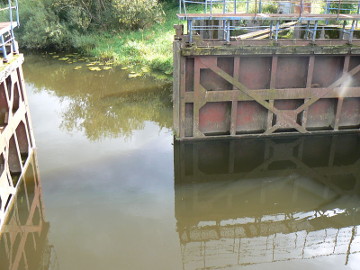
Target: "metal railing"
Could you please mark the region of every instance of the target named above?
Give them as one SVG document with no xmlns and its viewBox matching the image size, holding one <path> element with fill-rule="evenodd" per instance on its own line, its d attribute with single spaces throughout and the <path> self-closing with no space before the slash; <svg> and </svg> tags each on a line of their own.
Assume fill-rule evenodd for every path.
<svg viewBox="0 0 360 270">
<path fill-rule="evenodd" d="M 20 25 L 19 12 L 18 4 L 18 0 L 8 0 L 8 3 L 0 8 L 1 17 L 0 36 L 0 51 L 2 52 L 4 60 L 7 60 L 8 54 L 5 47 L 9 44 L 11 44 L 11 48 L 13 52 L 17 52 L 17 48 L 15 40 L 14 29 Z"/>
<path fill-rule="evenodd" d="M 253 13 L 274 13 L 283 14 L 300 13 L 323 14 L 359 14 L 360 8 L 360 0 L 288 0 L 290 1 L 282 0 L 205 0 L 201 1 L 187 0 L 179 0 L 179 14 L 187 14 L 189 10 L 196 12 L 194 13 L 215 14 L 230 14 Z M 194 8 L 197 6 L 202 6 L 202 8 Z"/>
<path fill-rule="evenodd" d="M 360 0 L 291 0 L 287 1 L 281 0 L 205 0 L 201 1 L 185 0 L 179 0 L 179 18 L 187 20 L 187 28 L 191 43 L 194 35 L 199 35 L 204 39 L 213 39 L 229 41 L 233 39 L 255 39 L 271 39 L 278 40 L 282 33 L 291 31 L 296 32 L 300 35 L 302 39 L 315 41 L 317 37 L 324 40 L 326 36 L 326 31 L 339 29 L 339 39 L 346 39 L 351 43 L 354 36 L 354 31 L 360 18 Z M 285 21 L 293 21 L 293 24 L 287 25 Z M 249 32 L 257 32 L 253 35 Z M 254 20 L 259 23 L 253 24 Z M 207 35 L 209 38 L 203 37 Z"/>
</svg>

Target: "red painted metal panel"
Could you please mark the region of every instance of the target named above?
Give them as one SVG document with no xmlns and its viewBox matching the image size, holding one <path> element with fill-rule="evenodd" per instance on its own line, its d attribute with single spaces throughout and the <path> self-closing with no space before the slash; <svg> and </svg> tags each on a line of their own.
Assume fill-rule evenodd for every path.
<svg viewBox="0 0 360 270">
<path fill-rule="evenodd" d="M 249 89 L 267 89 L 270 87 L 271 67 L 271 57 L 241 57 L 240 64 L 239 77 L 239 81 L 243 84 Z"/>
<path fill-rule="evenodd" d="M 287 88 L 304 88 L 306 85 L 307 73 L 308 67 L 309 57 L 299 56 L 283 56 L 278 58 L 278 66 L 276 76 L 276 88 L 280 89 Z"/>
<path fill-rule="evenodd" d="M 345 98 L 343 102 L 342 110 L 340 116 L 340 120 L 339 124 L 340 128 L 343 127 L 358 127 L 360 124 L 360 98 Z"/>
<path fill-rule="evenodd" d="M 185 79 L 185 90 L 186 92 L 190 92 L 194 91 L 194 58 L 186 58 L 186 62 Z"/>
<path fill-rule="evenodd" d="M 188 137 L 192 137 L 193 135 L 193 103 L 186 103 L 185 106 L 185 136 Z"/>
<path fill-rule="evenodd" d="M 308 113 L 307 124 L 307 128 L 323 129 L 327 129 L 332 128 L 335 122 L 335 113 L 336 109 L 337 101 L 336 99 L 321 99 L 309 107 Z"/>
<path fill-rule="evenodd" d="M 247 102 L 238 102 L 237 115 L 236 127 L 236 131 L 240 133 L 259 132 L 265 130 L 267 125 L 267 119 L 268 111 L 261 105 L 253 101 Z"/>
<path fill-rule="evenodd" d="M 360 56 L 352 56 L 350 59 L 349 70 L 353 69 L 354 68 L 360 64 Z M 360 73 L 359 73 L 352 76 L 351 86 L 356 87 L 360 86 Z"/>
<path fill-rule="evenodd" d="M 218 134 L 228 134 L 230 131 L 230 122 L 231 102 L 210 102 L 205 105 L 200 109 L 199 120 L 199 130 L 205 134 L 209 133 L 209 134 L 213 133 Z"/>
<path fill-rule="evenodd" d="M 315 60 L 312 87 L 325 87 L 329 86 L 338 79 L 339 79 L 343 72 L 344 60 L 344 56 L 330 56 L 316 56 Z"/>
<path fill-rule="evenodd" d="M 200 83 L 206 90 L 210 91 L 214 91 L 227 90 L 232 89 L 232 84 L 231 84 L 209 69 L 201 69 L 200 74 Z M 218 57 L 217 62 L 217 66 L 223 70 L 230 75 L 233 76 L 234 61 L 234 57 Z"/>
</svg>

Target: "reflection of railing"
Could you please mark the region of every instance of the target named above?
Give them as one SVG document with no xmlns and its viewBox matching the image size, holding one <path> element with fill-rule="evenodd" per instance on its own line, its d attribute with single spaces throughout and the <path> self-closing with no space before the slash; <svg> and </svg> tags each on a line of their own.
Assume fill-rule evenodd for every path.
<svg viewBox="0 0 360 270">
<path fill-rule="evenodd" d="M 289 138 L 280 140 L 258 140 L 245 139 L 236 141 L 192 142 L 175 143 L 175 210 L 178 230 L 182 251 L 184 269 L 220 268 L 226 265 L 242 265 L 268 263 L 298 259 L 311 259 L 324 256 L 337 255 L 343 256 L 343 263 L 347 265 L 352 255 L 360 252 L 360 248 L 357 244 L 360 240 L 360 209 L 358 205 L 360 198 L 360 135 L 344 135 L 346 136 Z"/>
<path fill-rule="evenodd" d="M 293 31 L 293 39 L 306 39 L 314 41 L 317 39 L 325 39 L 328 35 L 334 36 L 333 32 L 340 28 L 340 39 L 346 39 L 351 43 L 354 36 L 354 32 L 360 17 L 360 0 L 349 0 L 345 1 L 339 0 L 303 0 L 289 1 L 277 0 L 273 1 L 263 0 L 245 0 L 241 1 L 235 0 L 212 0 L 198 1 L 182 0 L 178 3 L 180 7 L 178 17 L 187 21 L 189 40 L 192 44 L 194 36 L 199 35 L 202 39 L 209 40 L 215 39 L 228 41 L 242 39 L 272 39 L 277 40 L 281 38 L 285 38 L 289 39 L 289 32 Z M 292 21 L 297 23 L 287 27 L 282 27 L 283 21 Z M 253 36 L 247 32 L 255 32 Z M 201 6 L 201 8 L 193 8 L 197 6 Z M 255 35 L 258 31 L 259 35 Z M 241 35 L 245 33 L 249 35 Z"/>
<path fill-rule="evenodd" d="M 4 61 L 7 61 L 9 56 L 18 51 L 17 47 L 14 33 L 14 29 L 20 25 L 19 17 L 18 0 L 8 0 L 8 5 L 0 9 L 1 14 L 6 16 L 2 16 L 3 20 L 0 23 L 0 49 L 2 52 Z M 8 12 L 8 14 L 4 13 Z"/>
<path fill-rule="evenodd" d="M 44 213 L 41 190 L 41 185 L 38 173 L 36 157 L 33 153 L 22 177 L 21 176 L 18 193 L 14 197 L 14 204 L 10 207 L 7 219 L 0 234 L 0 253 L 1 269 L 12 270 L 22 269 L 33 270 L 41 269 L 44 270 L 51 269 L 53 249 L 48 243 L 47 235 L 48 235 L 49 224 L 44 221 Z"/>
</svg>

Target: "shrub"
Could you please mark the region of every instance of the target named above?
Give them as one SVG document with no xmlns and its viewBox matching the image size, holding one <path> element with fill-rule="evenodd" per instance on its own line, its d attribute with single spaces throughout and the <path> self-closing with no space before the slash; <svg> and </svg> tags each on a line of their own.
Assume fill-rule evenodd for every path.
<svg viewBox="0 0 360 270">
<path fill-rule="evenodd" d="M 20 8 L 20 15 L 22 26 L 17 31 L 19 41 L 22 46 L 31 49 L 43 49 L 48 47 L 61 48 L 68 46 L 69 42 L 69 36 L 68 29 L 62 25 L 53 10 L 51 10 L 49 0 L 44 1 L 30 0 L 23 0 L 19 2 Z"/>
<path fill-rule="evenodd" d="M 151 25 L 157 22 L 162 22 L 164 13 L 160 5 L 157 0 L 135 0 L 131 1 L 125 0 L 113 0 L 114 14 L 121 28 L 126 29 L 133 30 L 138 29 L 142 29 Z"/>
</svg>

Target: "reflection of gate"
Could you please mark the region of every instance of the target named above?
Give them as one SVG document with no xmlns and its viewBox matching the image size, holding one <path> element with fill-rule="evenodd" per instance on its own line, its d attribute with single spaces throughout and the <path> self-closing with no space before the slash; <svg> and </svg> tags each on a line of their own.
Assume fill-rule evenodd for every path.
<svg viewBox="0 0 360 270">
<path fill-rule="evenodd" d="M 285 140 L 263 139 L 244 139 L 236 141 L 192 142 L 175 143 L 175 213 L 185 269 L 193 269 L 265 263 L 298 259 L 310 259 L 322 256 L 341 255 L 346 263 L 351 259 L 351 255 L 360 252 L 360 211 L 358 204 L 360 197 L 360 135 L 342 135 L 344 136 L 289 138 Z"/>
<path fill-rule="evenodd" d="M 49 227 L 48 223 L 44 221 L 44 212 L 42 200 L 40 179 L 39 178 L 36 159 L 35 155 L 32 155 L 22 176 L 19 180 L 18 192 L 14 197 L 14 204 L 9 208 L 8 216 L 3 226 L 2 232 L 0 236 L 0 259 L 2 269 L 11 270 L 23 269 L 30 270 L 36 270 L 40 269 L 45 270 L 50 269 L 50 261 L 52 250 L 48 243 L 47 236 Z"/>
</svg>

